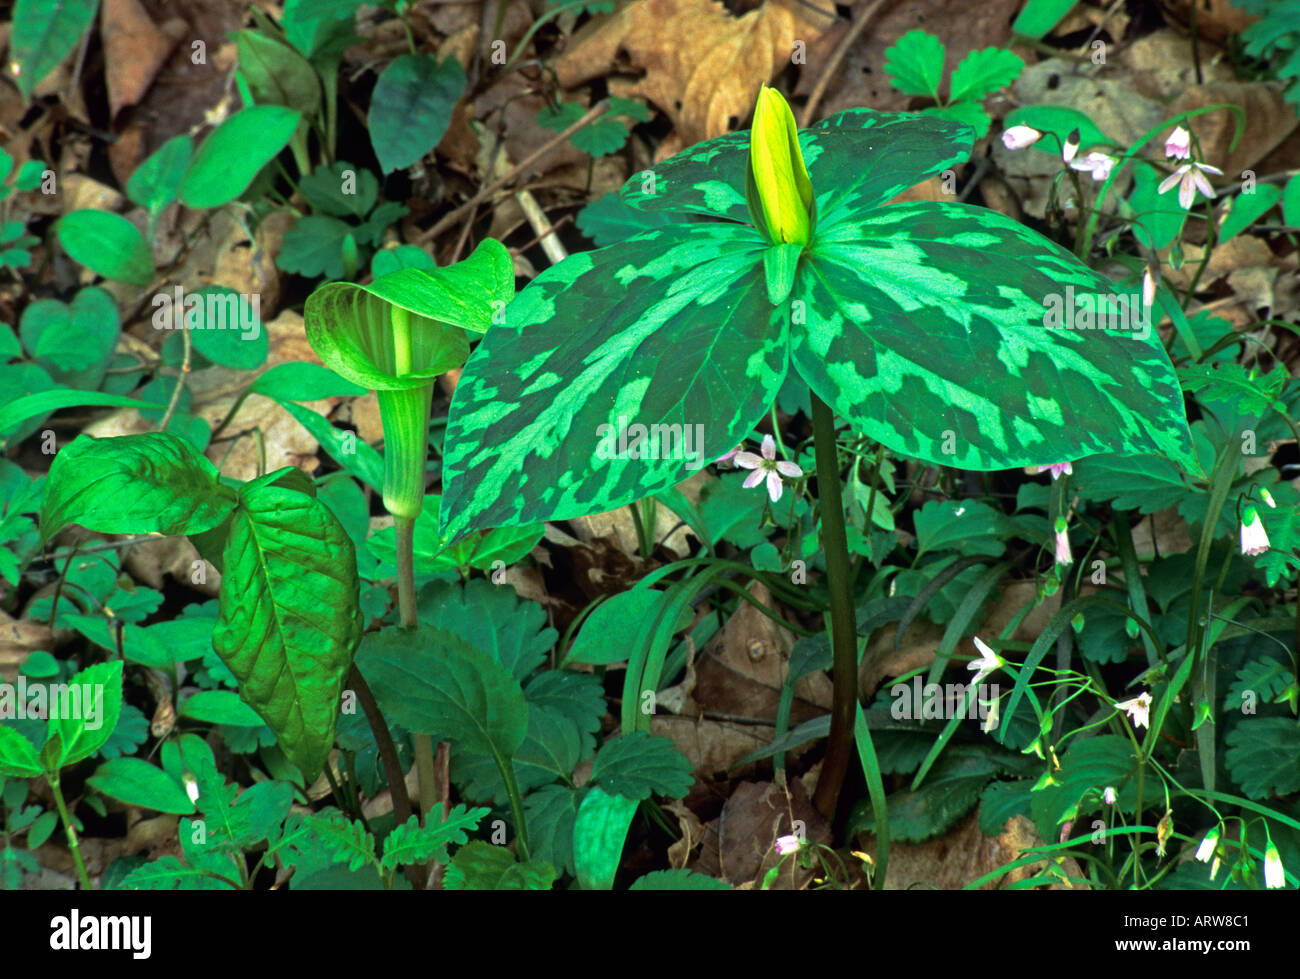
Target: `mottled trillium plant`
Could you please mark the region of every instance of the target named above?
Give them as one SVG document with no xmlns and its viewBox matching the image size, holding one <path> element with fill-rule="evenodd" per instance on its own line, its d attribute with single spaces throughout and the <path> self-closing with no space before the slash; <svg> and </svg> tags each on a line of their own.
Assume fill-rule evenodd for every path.
<svg viewBox="0 0 1300 979">
<path fill-rule="evenodd" d="M 441 526 L 453 538 L 476 529 L 607 511 L 669 488 L 689 476 L 689 461 L 670 451 L 634 458 L 598 453 L 600 427 L 630 420 L 648 427 L 704 425 L 703 456 L 716 459 L 751 433 L 793 369 L 810 388 L 835 656 L 836 702 L 818 806 L 833 807 L 853 737 L 856 656 L 832 411 L 896 453 L 947 466 L 979 470 L 1057 463 L 1103 452 L 1158 452 L 1195 469 L 1179 385 L 1158 337 L 1118 331 L 1049 329 L 1043 314 L 1070 287 L 1075 297 L 1114 294 L 1112 283 L 1042 236 L 993 211 L 959 203 L 890 203 L 900 192 L 969 158 L 973 133 L 961 123 L 922 116 L 849 109 L 800 132 L 779 93 L 762 90 L 752 129 L 699 144 L 629 181 L 620 194 L 632 208 L 682 216 L 680 221 L 560 262 L 528 284 L 470 357 L 452 405 L 446 440 Z"/>
</svg>

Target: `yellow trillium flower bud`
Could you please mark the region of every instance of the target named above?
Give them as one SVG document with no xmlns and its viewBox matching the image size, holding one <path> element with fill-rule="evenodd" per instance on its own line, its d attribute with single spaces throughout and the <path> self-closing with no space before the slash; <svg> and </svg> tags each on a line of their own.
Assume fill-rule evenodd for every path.
<svg viewBox="0 0 1300 979">
<path fill-rule="evenodd" d="M 807 244 L 812 234 L 813 190 L 798 140 L 795 119 L 787 101 L 774 89 L 764 85 L 759 94 L 752 127 L 747 191 L 752 219 L 773 244 Z"/>
</svg>

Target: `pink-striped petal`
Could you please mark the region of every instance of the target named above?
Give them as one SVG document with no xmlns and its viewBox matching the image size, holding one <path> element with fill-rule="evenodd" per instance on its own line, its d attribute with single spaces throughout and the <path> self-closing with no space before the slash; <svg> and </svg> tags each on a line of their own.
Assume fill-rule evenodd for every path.
<svg viewBox="0 0 1300 979">
<path fill-rule="evenodd" d="M 764 470 L 756 469 L 744 480 L 743 487 L 747 489 L 757 486 L 767 475 Z"/>
<path fill-rule="evenodd" d="M 783 490 L 783 486 L 780 476 L 774 471 L 767 472 L 767 489 L 772 502 L 774 503 L 780 500 Z"/>
<path fill-rule="evenodd" d="M 762 456 L 769 461 L 775 459 L 775 442 L 773 436 L 769 434 L 764 436 L 761 447 Z"/>
<path fill-rule="evenodd" d="M 801 468 L 794 463 L 786 461 L 780 461 L 776 463 L 776 470 L 783 475 L 790 478 L 799 478 L 803 476 L 803 472 Z"/>
<path fill-rule="evenodd" d="M 749 452 L 739 452 L 731 459 L 735 465 L 745 468 L 757 470 L 762 464 L 762 459 L 758 456 Z"/>
</svg>

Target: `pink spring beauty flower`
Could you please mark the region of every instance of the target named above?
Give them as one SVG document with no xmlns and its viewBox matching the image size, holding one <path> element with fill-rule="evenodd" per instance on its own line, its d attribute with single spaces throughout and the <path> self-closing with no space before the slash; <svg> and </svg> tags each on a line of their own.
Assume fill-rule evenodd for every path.
<svg viewBox="0 0 1300 979">
<path fill-rule="evenodd" d="M 1042 132 L 1031 127 L 1019 124 L 1004 131 L 1002 138 L 1005 147 L 1009 150 L 1019 150 L 1034 144 L 1043 136 Z"/>
<path fill-rule="evenodd" d="M 1115 158 L 1102 153 L 1091 152 L 1082 157 L 1073 159 L 1069 164 L 1072 169 L 1090 172 L 1094 181 L 1102 181 L 1108 178 L 1116 162 Z"/>
<path fill-rule="evenodd" d="M 783 492 L 782 476 L 793 479 L 803 477 L 803 471 L 798 465 L 787 461 L 775 461 L 775 441 L 771 435 L 765 435 L 761 447 L 762 457 L 749 452 L 737 452 L 733 460 L 736 465 L 753 471 L 746 479 L 743 484 L 745 488 L 754 488 L 765 480 L 770 498 L 773 503 L 778 502 Z"/>
<path fill-rule="evenodd" d="M 1172 159 L 1190 159 L 1190 133 L 1180 125 L 1173 132 L 1165 143 L 1165 149 L 1166 157 Z"/>
<path fill-rule="evenodd" d="M 1054 481 L 1062 475 L 1072 475 L 1072 466 L 1070 460 L 1062 463 L 1052 464 L 1038 467 L 1038 473 L 1050 471 Z"/>
<path fill-rule="evenodd" d="M 1180 207 L 1186 210 L 1194 203 L 1196 191 L 1200 191 L 1205 198 L 1214 199 L 1215 192 L 1204 174 L 1208 173 L 1221 176 L 1223 172 L 1217 168 L 1204 163 L 1192 162 L 1181 165 L 1158 186 L 1158 193 L 1162 195 L 1177 184 L 1179 188 L 1178 197 Z"/>
</svg>

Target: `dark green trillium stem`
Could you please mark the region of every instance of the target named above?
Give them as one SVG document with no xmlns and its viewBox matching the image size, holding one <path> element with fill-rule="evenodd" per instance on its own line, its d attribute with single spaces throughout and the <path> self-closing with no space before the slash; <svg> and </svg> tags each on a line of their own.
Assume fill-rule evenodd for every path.
<svg viewBox="0 0 1300 979">
<path fill-rule="evenodd" d="M 854 727 L 858 688 L 856 618 L 851 589 L 852 578 L 844 518 L 838 457 L 832 410 L 814 393 L 810 391 L 821 524 L 821 541 L 827 569 L 833 660 L 833 704 L 828 748 L 813 799 L 815 807 L 830 820 L 833 816 L 854 745 Z"/>
</svg>

